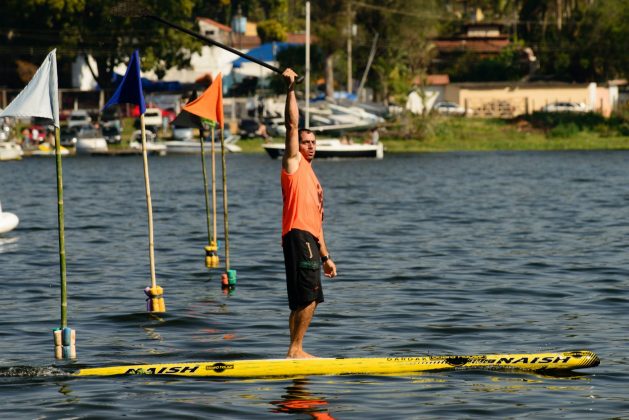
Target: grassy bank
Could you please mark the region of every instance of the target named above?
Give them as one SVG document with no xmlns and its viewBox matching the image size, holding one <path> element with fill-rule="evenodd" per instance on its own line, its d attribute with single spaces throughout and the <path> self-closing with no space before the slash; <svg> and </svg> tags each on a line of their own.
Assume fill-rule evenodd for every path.
<svg viewBox="0 0 629 420">
<path fill-rule="evenodd" d="M 538 128 L 523 120 L 515 122 L 497 119 L 465 118 L 442 118 L 431 119 L 423 139 L 402 139 L 387 136 L 387 132 L 382 134 L 384 144 L 388 152 L 422 152 L 467 151 L 522 150 L 564 150 L 629 149 L 629 137 L 587 130 L 567 130 L 565 135 L 558 130 L 549 130 Z"/>
</svg>

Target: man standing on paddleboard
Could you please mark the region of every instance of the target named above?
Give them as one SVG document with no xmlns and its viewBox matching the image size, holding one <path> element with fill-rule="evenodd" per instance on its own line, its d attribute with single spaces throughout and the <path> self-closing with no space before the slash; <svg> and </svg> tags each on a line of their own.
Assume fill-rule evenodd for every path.
<svg viewBox="0 0 629 420">
<path fill-rule="evenodd" d="M 288 87 L 285 109 L 285 121 L 286 131 L 285 150 L 282 161 L 281 182 L 283 201 L 282 232 L 282 242 L 285 264 L 290 313 L 289 321 L 290 333 L 290 343 L 286 358 L 307 358 L 314 357 L 303 350 L 303 339 L 318 304 L 324 301 L 321 280 L 321 266 L 326 277 L 336 277 L 336 267 L 325 244 L 322 225 L 323 217 L 323 190 L 311 166 L 316 150 L 316 142 L 314 133 L 306 129 L 298 129 L 299 111 L 294 89 L 297 75 L 290 67 L 282 73 Z"/>
</svg>

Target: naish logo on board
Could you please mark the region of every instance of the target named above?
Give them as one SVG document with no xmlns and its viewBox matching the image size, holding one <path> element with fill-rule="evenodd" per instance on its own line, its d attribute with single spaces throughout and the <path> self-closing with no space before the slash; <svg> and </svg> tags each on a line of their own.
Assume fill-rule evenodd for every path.
<svg viewBox="0 0 629 420">
<path fill-rule="evenodd" d="M 484 365 L 494 365 L 549 364 L 567 364 L 573 357 L 580 357 L 581 354 L 568 356 L 547 356 L 513 357 L 506 356 L 504 357 L 491 357 L 483 355 L 473 356 L 450 356 L 428 357 L 389 357 L 385 359 L 390 362 L 416 362 L 420 364 L 438 364 L 445 363 L 451 366 L 456 367 L 479 364 Z"/>
<path fill-rule="evenodd" d="M 234 369 L 234 365 L 232 364 L 227 364 L 219 362 L 218 362 L 211 365 L 207 365 L 205 366 L 206 370 L 212 370 L 216 372 L 217 373 L 221 373 L 226 370 L 230 369 Z"/>
<path fill-rule="evenodd" d="M 543 364 L 547 364 L 568 363 L 572 357 L 570 356 L 560 357 L 562 356 L 547 356 L 543 357 L 534 357 L 530 358 L 526 357 L 517 358 L 513 357 L 504 357 L 496 359 L 488 359 L 487 362 L 492 363 L 497 365 L 506 364 L 537 364 L 535 363 Z"/>
<path fill-rule="evenodd" d="M 157 367 L 140 368 L 138 369 L 131 368 L 126 371 L 125 374 L 130 375 L 158 375 L 162 374 L 166 375 L 171 374 L 194 373 L 199 367 L 199 364 L 194 366 L 179 366 Z"/>
</svg>

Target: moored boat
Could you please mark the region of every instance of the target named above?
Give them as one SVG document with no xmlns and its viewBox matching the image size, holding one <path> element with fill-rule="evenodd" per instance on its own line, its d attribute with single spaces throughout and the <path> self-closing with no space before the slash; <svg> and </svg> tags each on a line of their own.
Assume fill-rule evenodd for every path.
<svg viewBox="0 0 629 420">
<path fill-rule="evenodd" d="M 38 146 L 37 149 L 31 151 L 27 151 L 27 154 L 31 156 L 39 156 L 43 157 L 48 156 L 55 156 L 55 147 L 47 143 L 45 143 Z M 70 154 L 70 152 L 66 147 L 61 146 L 61 156 L 66 156 Z"/>
<path fill-rule="evenodd" d="M 166 144 L 150 141 L 146 141 L 146 148 L 147 154 L 163 156 L 167 154 L 167 148 Z M 135 141 L 130 142 L 129 146 L 131 150 L 137 151 L 138 153 L 142 153 L 142 145 L 141 141 Z"/>
<path fill-rule="evenodd" d="M 0 161 L 17 160 L 21 159 L 23 155 L 23 151 L 20 145 L 11 141 L 6 142 L 0 142 Z"/>
<path fill-rule="evenodd" d="M 7 212 L 3 212 L 0 203 L 0 234 L 6 233 L 11 231 L 16 228 L 19 223 L 19 218 L 15 214 Z"/>
<path fill-rule="evenodd" d="M 190 139 L 192 140 L 176 140 L 166 141 L 165 144 L 169 153 L 178 154 L 200 154 L 201 152 L 200 140 Z M 225 149 L 230 152 L 239 152 L 243 149 L 235 143 L 241 138 L 235 135 L 231 135 L 224 139 Z M 207 154 L 211 149 L 211 142 L 207 141 L 205 143 L 204 149 Z M 216 149 L 220 150 L 220 143 L 217 139 L 215 146 Z"/>
<path fill-rule="evenodd" d="M 101 152 L 106 152 L 108 149 L 108 145 L 106 140 L 103 136 L 101 131 L 97 129 L 90 130 L 86 130 L 79 132 L 75 148 L 77 154 L 89 154 Z"/>
<path fill-rule="evenodd" d="M 382 143 L 374 144 L 362 144 L 344 143 L 337 139 L 321 139 L 317 141 L 316 154 L 316 158 L 369 158 L 382 159 L 384 156 L 384 147 Z M 276 159 L 282 157 L 284 153 L 285 147 L 285 143 L 268 143 L 262 145 L 271 158 Z"/>
</svg>

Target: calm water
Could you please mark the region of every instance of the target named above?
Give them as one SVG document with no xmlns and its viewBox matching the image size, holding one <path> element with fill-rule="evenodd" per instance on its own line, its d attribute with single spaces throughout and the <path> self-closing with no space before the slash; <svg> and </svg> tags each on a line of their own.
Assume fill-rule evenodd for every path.
<svg viewBox="0 0 629 420">
<path fill-rule="evenodd" d="M 357 376 L 267 380 L 219 380 L 144 377 L 72 378 L 56 374 L 50 367 L 66 365 L 54 360 L 51 330 L 59 324 L 59 280 L 54 159 L 33 159 L 0 163 L 0 199 L 5 210 L 20 216 L 20 227 L 0 240 L 0 373 L 15 365 L 36 368 L 38 375 L 0 377 L 0 409 L 3 418 L 338 418 L 476 418 L 480 417 L 603 418 L 628 416 L 629 190 L 628 152 L 474 153 L 387 155 L 383 161 L 319 161 L 315 166 L 326 191 L 326 238 L 341 275 L 325 282 L 326 302 L 319 307 L 304 347 L 316 355 L 333 357 L 541 351 L 591 349 L 601 356 L 601 366 L 563 378 L 527 373 L 474 371 L 434 372 L 396 377 Z M 150 284 L 142 163 L 140 157 L 64 158 L 66 245 L 68 261 L 69 326 L 77 330 L 78 366 L 283 357 L 287 344 L 287 308 L 279 233 L 281 208 L 278 162 L 261 155 L 228 155 L 231 263 L 238 272 L 238 288 L 229 296 L 220 291 L 219 271 L 209 272 L 204 266 L 203 246 L 207 243 L 200 159 L 194 156 L 150 158 L 150 171 L 154 209 L 157 279 L 164 288 L 168 313 L 161 316 L 146 314 L 143 288 Z"/>
</svg>

